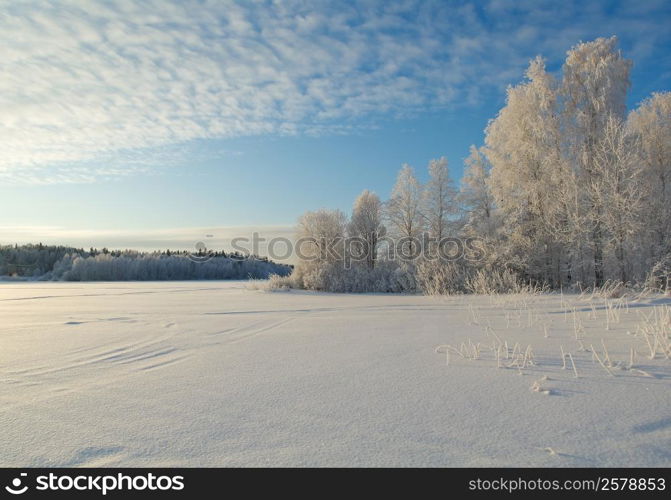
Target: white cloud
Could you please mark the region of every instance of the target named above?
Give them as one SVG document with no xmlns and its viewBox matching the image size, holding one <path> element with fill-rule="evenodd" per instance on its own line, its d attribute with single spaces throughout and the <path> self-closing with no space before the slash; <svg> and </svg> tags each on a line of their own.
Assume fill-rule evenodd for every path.
<svg viewBox="0 0 671 500">
<path fill-rule="evenodd" d="M 339 133 L 370 124 L 382 114 L 400 115 L 452 105 L 473 104 L 479 95 L 501 90 L 537 52 L 557 58 L 579 39 L 616 33 L 631 40 L 635 51 L 651 58 L 664 32 L 663 3 L 640 19 L 627 10 L 626 17 L 610 19 L 600 8 L 586 9 L 576 4 L 534 2 L 528 6 L 496 0 L 482 8 L 450 2 L 389 2 L 374 0 L 358 2 L 255 1 L 251 2 L 132 0 L 110 2 L 65 0 L 57 3 L 36 1 L 6 2 L 0 15 L 0 45 L 2 49 L 0 91 L 0 177 L 36 182 L 90 181 L 119 173 L 132 173 L 137 167 L 133 161 L 111 161 L 110 156 L 139 150 L 151 157 L 166 147 L 195 139 L 224 138 L 258 134 Z M 600 21 L 608 32 L 593 34 Z"/>
</svg>

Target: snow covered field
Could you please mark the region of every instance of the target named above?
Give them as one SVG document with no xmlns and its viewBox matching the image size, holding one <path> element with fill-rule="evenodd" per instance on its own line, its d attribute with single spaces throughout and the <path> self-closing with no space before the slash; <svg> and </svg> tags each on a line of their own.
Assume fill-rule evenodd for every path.
<svg viewBox="0 0 671 500">
<path fill-rule="evenodd" d="M 301 292 L 271 293 L 249 290 L 244 282 L 136 283 L 0 283 L 0 466 L 671 466 L 671 362 L 659 351 L 654 360 L 642 329 L 646 318 L 659 326 L 670 300 L 661 296 L 622 300 L 559 295 L 439 298 L 397 295 L 344 295 Z M 564 369 L 560 349 L 567 353 Z"/>
</svg>

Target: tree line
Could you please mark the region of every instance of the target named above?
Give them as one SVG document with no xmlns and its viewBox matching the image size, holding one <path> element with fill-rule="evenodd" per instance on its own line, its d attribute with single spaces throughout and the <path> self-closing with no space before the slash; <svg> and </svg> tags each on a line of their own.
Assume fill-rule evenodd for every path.
<svg viewBox="0 0 671 500">
<path fill-rule="evenodd" d="M 507 89 L 506 104 L 487 125 L 482 146 L 471 146 L 459 188 L 451 181 L 445 157 L 429 162 L 427 184 L 421 185 L 411 165 L 402 166 L 389 199 L 384 201 L 367 189 L 355 200 L 350 218 L 340 211 L 324 209 L 305 213 L 298 221 L 298 236 L 317 240 L 312 258 L 302 258 L 291 278 L 276 281 L 281 285 L 337 291 L 377 291 L 420 290 L 432 293 L 474 291 L 489 280 L 494 286 L 509 289 L 527 285 L 552 288 L 599 287 L 608 281 L 668 287 L 671 268 L 671 92 L 655 93 L 628 113 L 626 103 L 632 62 L 621 55 L 615 36 L 578 44 L 570 49 L 558 78 L 549 73 L 541 56 L 531 61 L 522 82 Z M 426 259 L 427 248 L 445 238 L 477 238 L 484 246 L 483 258 L 477 261 Z M 346 245 L 347 238 L 356 238 L 366 250 L 355 266 L 343 266 L 340 257 L 325 255 L 317 245 Z M 407 262 L 379 256 L 392 238 L 423 248 L 420 257 Z"/>
<path fill-rule="evenodd" d="M 170 251 L 140 252 L 132 250 L 85 249 L 62 246 L 43 245 L 37 244 L 0 246 L 0 276 L 46 280 L 83 281 L 134 281 L 214 279 L 218 280 L 233 279 L 264 279 L 272 275 L 286 276 L 291 272 L 291 267 L 273 262 L 264 257 L 242 255 L 237 252 L 227 253 L 223 251 L 193 253 L 185 251 Z"/>
</svg>

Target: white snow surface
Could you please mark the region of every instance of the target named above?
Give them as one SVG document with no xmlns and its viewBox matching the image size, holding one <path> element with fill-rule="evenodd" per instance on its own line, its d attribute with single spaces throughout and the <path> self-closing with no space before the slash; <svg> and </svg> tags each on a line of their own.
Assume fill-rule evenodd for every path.
<svg viewBox="0 0 671 500">
<path fill-rule="evenodd" d="M 560 295 L 431 297 L 381 294 L 349 295 L 291 291 L 274 293 L 248 289 L 245 282 L 39 283 L 0 283 L 0 466 L 312 466 L 671 466 L 671 362 L 660 355 L 648 360 L 645 341 L 635 332 L 644 315 L 671 302 L 659 295 L 626 302 L 617 321 L 605 328 L 606 304 L 599 298 Z M 509 345 L 532 346 L 536 366 L 498 368 L 494 354 L 485 347 L 478 360 L 463 359 L 452 351 L 448 366 L 441 345 L 491 344 L 494 334 Z M 613 376 L 592 359 L 590 344 L 602 354 L 602 338 L 614 366 L 629 361 L 631 347 L 637 350 L 635 366 L 643 372 L 612 368 Z M 563 370 L 559 346 L 573 355 L 579 377 L 575 378 L 570 362 Z M 577 342 L 572 307 L 582 330 Z M 549 394 L 531 389 L 536 381 Z M 550 324 L 546 339 L 543 324 Z"/>
</svg>

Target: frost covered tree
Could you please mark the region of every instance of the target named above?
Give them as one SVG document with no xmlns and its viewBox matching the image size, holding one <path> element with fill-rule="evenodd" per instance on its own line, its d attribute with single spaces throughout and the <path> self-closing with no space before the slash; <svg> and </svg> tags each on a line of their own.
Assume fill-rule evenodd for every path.
<svg viewBox="0 0 671 500">
<path fill-rule="evenodd" d="M 393 188 L 391 196 L 386 205 L 386 215 L 392 229 L 397 237 L 410 240 L 409 249 L 411 254 L 415 252 L 415 242 L 419 240 L 423 231 L 423 217 L 421 212 L 422 194 L 422 189 L 415 175 L 414 170 L 410 165 L 404 164 L 398 174 L 396 183 Z"/>
<path fill-rule="evenodd" d="M 621 57 L 616 37 L 578 44 L 570 50 L 557 80 L 547 72 L 542 57 L 531 60 L 523 82 L 508 89 L 505 106 L 486 128 L 485 147 L 471 146 L 457 199 L 462 220 L 457 221 L 453 211 L 455 195 L 444 158 L 430 161 L 428 184 L 422 189 L 410 165 L 403 165 L 384 212 L 392 238 L 415 241 L 427 234 L 438 239 L 454 230 L 458 236 L 483 238 L 485 245 L 485 257 L 458 264 L 426 258 L 412 264 L 391 259 L 352 268 L 350 274 L 320 271 L 313 287 L 334 290 L 423 290 L 428 293 L 450 293 L 471 290 L 518 290 L 520 284 L 542 282 L 553 287 L 581 285 L 600 286 L 607 280 L 646 281 L 657 286 L 671 283 L 671 92 L 655 94 L 626 117 L 626 100 L 631 62 Z M 379 201 L 365 191 L 355 204 L 349 234 L 356 237 L 370 234 L 380 221 L 366 214 L 379 214 Z"/>
<path fill-rule="evenodd" d="M 644 211 L 639 149 L 639 142 L 637 138 L 628 133 L 625 123 L 619 118 L 611 115 L 606 122 L 602 136 L 594 149 L 594 174 L 589 185 L 585 186 L 590 205 L 594 207 L 593 217 L 600 216 L 606 249 L 612 250 L 616 263 L 617 271 L 615 275 L 621 282 L 627 282 L 629 277 L 627 253 L 642 227 Z"/>
<path fill-rule="evenodd" d="M 383 210 L 382 203 L 376 194 L 368 190 L 364 190 L 355 201 L 353 206 L 352 215 L 348 227 L 348 233 L 350 237 L 358 238 L 363 244 L 363 252 L 365 256 L 365 261 L 368 268 L 374 269 L 377 258 L 377 249 L 380 238 L 384 237 L 386 233 L 386 229 L 382 222 L 383 216 Z"/>
<path fill-rule="evenodd" d="M 464 215 L 464 233 L 469 236 L 476 236 L 490 239 L 494 237 L 496 229 L 494 201 L 489 186 L 488 180 L 491 167 L 483 151 L 471 144 L 469 156 L 464 161 L 465 167 L 459 195 L 459 199 Z"/>
<path fill-rule="evenodd" d="M 94 281 L 188 280 L 195 279 L 230 279 L 267 278 L 270 274 L 287 275 L 291 270 L 289 266 L 271 262 L 264 258 L 238 255 L 236 259 L 227 257 L 223 251 L 212 253 L 209 259 L 198 262 L 192 260 L 188 252 L 158 252 L 146 253 L 129 250 L 108 250 L 100 252 L 92 248 L 88 252 L 81 249 L 59 246 L 40 245 L 0 246 L 0 275 L 16 273 L 21 276 L 29 276 L 43 280 Z"/>
<path fill-rule="evenodd" d="M 565 163 L 562 158 L 557 92 L 557 86 L 553 77 L 547 73 L 541 57 L 532 60 L 526 73 L 527 81 L 508 89 L 506 105 L 486 128 L 486 155 L 492 166 L 491 170 L 490 187 L 502 220 L 502 233 L 509 261 L 531 277 L 548 282 L 559 282 L 560 254 L 561 245 L 557 238 L 559 221 L 565 221 L 565 210 L 557 196 L 547 196 L 563 188 L 562 183 L 567 182 Z"/>
<path fill-rule="evenodd" d="M 630 86 L 629 76 L 632 63 L 623 57 L 617 47 L 617 37 L 611 37 L 578 44 L 569 51 L 564 65 L 561 91 L 564 107 L 563 111 L 564 145 L 575 169 L 577 181 L 584 185 L 591 185 L 597 173 L 595 167 L 595 149 L 602 139 L 607 122 L 610 116 L 621 119 L 625 117 L 627 92 Z M 581 252 L 587 250 L 591 253 L 594 282 L 598 287 L 604 280 L 604 244 L 603 213 L 598 213 L 599 207 L 592 206 L 587 199 L 580 207 L 583 215 L 590 212 L 597 212 L 588 218 L 592 223 L 587 232 L 587 241 L 576 241 Z M 581 266 L 585 263 L 581 258 Z"/>
<path fill-rule="evenodd" d="M 323 262 L 334 262 L 341 261 L 344 257 L 344 240 L 347 222 L 345 214 L 338 210 L 321 209 L 307 212 L 299 218 L 297 236 L 302 241 L 300 251 L 305 257 Z"/>
<path fill-rule="evenodd" d="M 424 188 L 422 213 L 430 236 L 436 241 L 440 241 L 450 233 L 450 224 L 458 210 L 456 198 L 457 192 L 448 170 L 448 163 L 446 157 L 430 160 L 428 167 L 429 179 Z"/>
<path fill-rule="evenodd" d="M 84 255 L 68 254 L 54 266 L 53 278 L 69 281 L 135 281 L 158 280 L 225 279 L 266 279 L 272 274 L 283 276 L 289 274 L 290 267 L 251 257 L 247 258 L 231 258 L 218 255 L 204 261 L 194 262 L 186 253 L 169 255 L 156 252 L 149 254 L 131 251 L 102 253 L 95 255 Z"/>
<path fill-rule="evenodd" d="M 345 239 L 347 220 L 345 214 L 338 210 L 321 209 L 314 211 L 309 211 L 299 217 L 297 231 L 296 250 L 299 260 L 292 276 L 293 283 L 300 288 L 320 290 L 340 291 L 340 283 L 344 279 Z"/>
<path fill-rule="evenodd" d="M 636 136 L 640 142 L 643 173 L 641 180 L 645 196 L 646 214 L 646 247 L 649 266 L 653 266 L 665 259 L 671 260 L 671 91 L 654 94 L 643 102 L 637 109 L 631 112 L 628 118 L 629 131 Z"/>
</svg>

